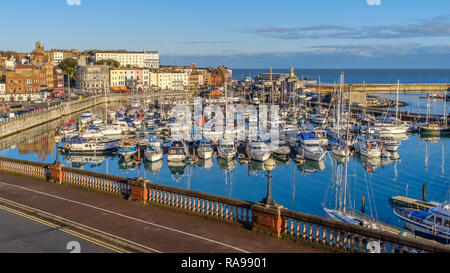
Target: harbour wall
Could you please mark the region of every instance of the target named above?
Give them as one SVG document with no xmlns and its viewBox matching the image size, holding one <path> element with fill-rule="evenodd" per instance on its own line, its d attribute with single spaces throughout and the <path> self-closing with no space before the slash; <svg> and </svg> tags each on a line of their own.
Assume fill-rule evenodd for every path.
<svg viewBox="0 0 450 273">
<path fill-rule="evenodd" d="M 450 91 L 450 83 L 445 83 L 441 84 L 401 84 L 397 87 L 397 84 L 352 84 L 352 92 L 371 93 L 396 93 L 398 88 L 399 93 L 418 92 L 439 92 Z M 311 89 L 318 92 L 320 88 L 320 93 L 326 93 L 333 92 L 335 89 L 333 85 L 321 85 L 319 88 L 319 85 L 306 85 L 304 88 Z M 349 92 L 348 91 L 350 84 L 344 84 L 345 92 Z"/>
<path fill-rule="evenodd" d="M 60 119 L 62 117 L 74 114 L 101 104 L 112 102 L 130 101 L 135 98 L 145 99 L 146 98 L 174 98 L 184 98 L 188 99 L 193 97 L 193 92 L 173 91 L 163 91 L 165 92 L 133 94 L 108 94 L 107 98 L 103 95 L 99 95 L 78 100 L 70 102 L 64 102 L 58 105 L 31 112 L 14 118 L 5 119 L 0 122 L 0 138 L 4 138 L 49 122 Z"/>
</svg>

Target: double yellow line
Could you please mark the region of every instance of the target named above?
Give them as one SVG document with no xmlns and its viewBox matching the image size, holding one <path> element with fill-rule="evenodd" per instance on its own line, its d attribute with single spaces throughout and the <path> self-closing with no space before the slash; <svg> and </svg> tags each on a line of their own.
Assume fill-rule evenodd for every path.
<svg viewBox="0 0 450 273">
<path fill-rule="evenodd" d="M 88 236 L 72 230 L 49 222 L 34 216 L 29 215 L 14 209 L 0 205 L 0 209 L 1 209 L 26 218 L 31 220 L 61 231 L 74 236 L 90 242 L 118 253 L 130 253 L 130 251 L 125 250 L 119 247 L 113 245 Z"/>
</svg>

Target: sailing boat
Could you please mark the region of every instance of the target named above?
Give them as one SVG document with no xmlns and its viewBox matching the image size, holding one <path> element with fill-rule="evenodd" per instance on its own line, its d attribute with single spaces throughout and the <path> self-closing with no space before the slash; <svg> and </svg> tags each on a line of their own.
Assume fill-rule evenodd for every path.
<svg viewBox="0 0 450 273">
<path fill-rule="evenodd" d="M 443 124 L 433 123 L 428 123 L 429 109 L 429 104 L 430 96 L 431 95 L 427 94 L 427 125 L 423 127 L 420 128 L 420 133 L 426 135 L 438 135 L 450 134 L 450 128 L 447 123 L 446 102 L 446 100 L 443 101 L 444 107 L 444 113 L 443 111 L 444 116 L 444 120 Z M 445 93 L 444 97 L 446 97 L 446 90 Z"/>
<path fill-rule="evenodd" d="M 334 168 L 336 171 L 336 177 L 335 184 L 337 189 L 343 187 L 339 195 L 339 200 L 335 201 L 339 203 L 334 210 L 326 207 L 324 202 L 322 205 L 324 210 L 329 217 L 335 220 L 341 221 L 347 223 L 363 226 L 378 230 L 382 230 L 381 226 L 377 223 L 376 219 L 368 215 L 359 212 L 347 206 L 347 184 L 348 160 L 345 160 L 345 165 L 339 164 Z M 344 180 L 342 183 L 342 172 L 344 172 Z M 335 164 L 338 162 L 334 162 L 334 166 Z M 341 168 L 344 167 L 344 170 Z"/>
<path fill-rule="evenodd" d="M 332 152 L 334 155 L 346 157 L 350 155 L 350 149 L 348 144 L 349 140 L 349 131 L 350 123 L 351 111 L 350 107 L 351 99 L 351 87 L 350 85 L 349 92 L 348 105 L 347 126 L 346 138 L 347 138 L 344 143 L 342 143 L 342 139 L 340 136 L 339 126 L 337 131 L 338 137 L 338 143 L 333 144 L 331 148 Z M 339 120 L 338 123 L 339 125 Z"/>
</svg>

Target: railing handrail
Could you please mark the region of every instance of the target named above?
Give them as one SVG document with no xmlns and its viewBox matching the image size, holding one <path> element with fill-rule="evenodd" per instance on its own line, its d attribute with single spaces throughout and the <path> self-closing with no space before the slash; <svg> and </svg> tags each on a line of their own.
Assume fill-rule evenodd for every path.
<svg viewBox="0 0 450 273">
<path fill-rule="evenodd" d="M 221 196 L 218 195 L 191 190 L 178 188 L 166 185 L 158 184 L 151 182 L 146 184 L 147 188 L 158 189 L 163 191 L 167 191 L 172 193 L 185 195 L 191 197 L 205 199 L 211 201 L 215 201 L 232 205 L 246 208 L 250 208 L 253 203 L 251 202 L 233 198 Z"/>
<path fill-rule="evenodd" d="M 450 252 L 450 246 L 446 246 L 438 243 L 420 238 L 414 238 L 404 237 L 386 232 L 365 227 L 342 222 L 331 219 L 321 217 L 287 209 L 281 209 L 281 216 L 288 217 L 293 219 L 315 224 L 334 229 L 369 237 L 376 240 L 380 240 L 415 248 L 421 249 L 425 251 L 440 252 Z"/>
</svg>

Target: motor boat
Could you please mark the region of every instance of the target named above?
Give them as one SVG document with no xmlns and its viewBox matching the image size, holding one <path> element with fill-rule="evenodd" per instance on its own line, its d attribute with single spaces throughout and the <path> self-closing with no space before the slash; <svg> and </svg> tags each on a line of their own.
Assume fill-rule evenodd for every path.
<svg viewBox="0 0 450 273">
<path fill-rule="evenodd" d="M 168 161 L 180 162 L 184 162 L 186 159 L 188 155 L 188 152 L 187 147 L 185 143 L 181 141 L 173 141 L 170 147 L 169 148 L 167 158 Z"/>
<path fill-rule="evenodd" d="M 161 145 L 161 142 L 157 140 L 152 140 L 148 142 L 147 147 L 144 153 L 144 156 L 147 161 L 151 162 L 155 162 L 161 160 L 163 157 L 163 153 Z"/>
<path fill-rule="evenodd" d="M 299 137 L 297 141 L 295 149 L 297 153 L 304 156 L 304 158 L 317 161 L 323 160 L 327 152 L 322 148 L 318 139 L 312 132 L 308 131 L 302 131 L 304 132 L 300 132 Z"/>
<path fill-rule="evenodd" d="M 128 138 L 124 138 L 126 139 L 121 139 L 118 149 L 118 152 L 120 156 L 126 159 L 127 159 L 134 155 L 138 152 L 137 144 L 139 140 L 140 139 Z"/>
<path fill-rule="evenodd" d="M 237 148 L 234 142 L 234 140 L 230 139 L 223 139 L 219 141 L 219 144 L 217 149 L 218 151 L 218 157 L 221 158 L 230 160 L 231 159 L 235 157 L 237 153 Z"/>
<path fill-rule="evenodd" d="M 289 143 L 286 141 L 280 140 L 277 147 L 272 151 L 272 154 L 276 157 L 284 160 L 288 158 L 291 151 Z"/>
<path fill-rule="evenodd" d="M 417 210 L 409 208 L 401 208 L 403 207 L 394 208 L 394 214 L 404 222 L 406 228 L 414 232 L 416 236 L 418 236 L 437 241 L 444 244 L 450 244 L 450 204 L 446 203 L 432 208 L 428 210 Z"/>
<path fill-rule="evenodd" d="M 261 161 L 265 161 L 270 158 L 271 154 L 271 152 L 269 149 L 267 144 L 260 140 L 255 140 L 253 141 L 249 141 L 248 146 L 248 150 L 250 154 L 251 159 L 254 160 Z"/>
<path fill-rule="evenodd" d="M 390 152 L 394 152 L 397 151 L 400 145 L 400 141 L 392 134 L 388 132 L 378 131 L 372 136 L 376 139 L 381 143 L 383 148 L 388 151 Z"/>
<path fill-rule="evenodd" d="M 354 147 L 355 151 L 362 155 L 366 157 L 372 158 L 375 157 L 380 157 L 381 155 L 381 151 L 380 142 L 375 140 L 358 140 L 354 145 Z"/>
<path fill-rule="evenodd" d="M 108 140 L 104 138 L 98 138 L 94 140 L 89 141 L 88 139 L 81 137 L 72 137 L 63 145 L 62 150 L 65 152 L 73 154 L 86 154 L 101 153 L 110 152 L 118 148 L 119 140 Z"/>
<path fill-rule="evenodd" d="M 197 151 L 198 157 L 202 159 L 207 159 L 212 158 L 213 154 L 213 150 L 214 151 L 211 144 L 211 141 L 205 140 L 201 140 L 200 142 L 199 140 Z"/>
</svg>

